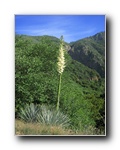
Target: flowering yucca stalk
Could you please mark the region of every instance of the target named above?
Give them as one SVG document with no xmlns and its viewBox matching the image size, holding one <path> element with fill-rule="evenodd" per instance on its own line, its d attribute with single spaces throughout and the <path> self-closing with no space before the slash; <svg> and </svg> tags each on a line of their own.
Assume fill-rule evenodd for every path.
<svg viewBox="0 0 120 150">
<path fill-rule="evenodd" d="M 58 95 L 57 108 L 56 108 L 58 112 L 59 108 L 60 96 L 61 84 L 61 80 L 62 74 L 64 70 L 65 66 L 65 59 L 64 54 L 63 41 L 63 37 L 62 35 L 60 40 L 61 40 L 59 51 L 58 61 L 57 64 L 57 68 L 59 75 L 59 82 L 58 91 Z"/>
</svg>

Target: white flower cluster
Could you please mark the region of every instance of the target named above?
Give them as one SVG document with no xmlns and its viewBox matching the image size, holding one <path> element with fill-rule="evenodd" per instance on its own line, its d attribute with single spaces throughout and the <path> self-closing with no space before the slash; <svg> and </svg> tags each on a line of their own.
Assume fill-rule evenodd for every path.
<svg viewBox="0 0 120 150">
<path fill-rule="evenodd" d="M 65 62 L 64 51 L 62 43 L 59 50 L 58 63 L 57 62 L 58 67 L 58 71 L 61 75 L 63 73 L 65 66 Z"/>
</svg>

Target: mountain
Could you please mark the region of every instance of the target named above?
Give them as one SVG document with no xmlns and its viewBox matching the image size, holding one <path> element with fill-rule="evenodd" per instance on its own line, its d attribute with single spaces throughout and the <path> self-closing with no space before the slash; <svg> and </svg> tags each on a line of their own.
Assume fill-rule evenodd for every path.
<svg viewBox="0 0 120 150">
<path fill-rule="evenodd" d="M 89 67 L 90 68 L 94 69 L 99 73 L 101 77 L 104 77 L 105 75 L 105 32 L 100 32 L 93 36 L 82 39 L 75 42 L 70 43 L 71 47 L 71 49 L 69 51 L 70 57 L 71 55 L 72 59 L 76 60 Z"/>
<path fill-rule="evenodd" d="M 104 55 L 105 50 L 104 43 L 104 33 L 99 33 L 94 36 L 73 42 L 69 44 L 65 42 L 63 47 L 66 49 L 65 54 L 66 67 L 62 75 L 61 91 L 60 100 L 60 110 L 69 116 L 71 121 L 72 127 L 77 128 L 87 128 L 93 126 L 103 131 L 105 126 L 104 120 L 105 112 L 105 90 L 104 67 Z M 56 106 L 58 89 L 59 77 L 57 70 L 57 66 L 58 56 L 60 41 L 58 38 L 50 36 L 34 36 L 16 35 L 15 38 L 15 114 L 17 118 L 19 115 L 20 108 L 24 108 L 26 104 L 34 103 L 35 104 L 43 104 L 51 106 Z"/>
</svg>

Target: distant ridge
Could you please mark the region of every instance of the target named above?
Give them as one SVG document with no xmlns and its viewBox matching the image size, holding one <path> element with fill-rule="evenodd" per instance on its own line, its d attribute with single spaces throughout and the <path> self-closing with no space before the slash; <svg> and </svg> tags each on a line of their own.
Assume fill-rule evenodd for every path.
<svg viewBox="0 0 120 150">
<path fill-rule="evenodd" d="M 93 36 L 88 37 L 77 41 L 75 42 L 70 43 L 71 49 L 69 52 L 70 55 L 73 59 L 78 61 L 91 68 L 96 70 L 101 76 L 102 77 L 104 77 L 105 73 L 105 32 L 101 32 L 99 33 L 98 33 Z"/>
</svg>

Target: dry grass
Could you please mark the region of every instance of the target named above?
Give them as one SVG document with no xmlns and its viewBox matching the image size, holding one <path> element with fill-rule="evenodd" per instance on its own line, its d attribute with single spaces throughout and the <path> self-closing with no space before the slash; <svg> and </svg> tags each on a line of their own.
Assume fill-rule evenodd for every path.
<svg viewBox="0 0 120 150">
<path fill-rule="evenodd" d="M 96 131 L 93 127 L 90 127 L 86 130 L 82 131 L 78 130 L 79 131 L 73 131 L 69 129 L 65 129 L 59 126 L 52 126 L 44 125 L 37 123 L 24 123 L 23 121 L 17 120 L 15 122 L 15 135 L 21 136 L 24 135 L 81 135 L 79 136 L 86 135 L 106 135 L 102 132 L 100 132 Z"/>
<path fill-rule="evenodd" d="M 16 120 L 15 123 L 15 134 L 18 135 L 70 135 L 75 134 L 70 130 L 66 130 L 59 126 L 49 126 L 43 125 L 36 123 L 35 124 L 31 123 L 25 123 L 19 120 Z"/>
</svg>

